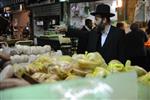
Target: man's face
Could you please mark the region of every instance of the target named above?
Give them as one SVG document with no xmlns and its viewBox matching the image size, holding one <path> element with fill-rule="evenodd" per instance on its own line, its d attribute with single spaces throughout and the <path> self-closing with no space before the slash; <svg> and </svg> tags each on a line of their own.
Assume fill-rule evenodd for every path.
<svg viewBox="0 0 150 100">
<path fill-rule="evenodd" d="M 97 28 L 99 31 L 103 31 L 105 28 L 106 22 L 106 18 L 102 18 L 100 15 L 96 15 L 95 18 L 95 24 Z"/>
<path fill-rule="evenodd" d="M 87 25 L 88 28 L 92 29 L 93 28 L 93 24 L 91 20 Z"/>
<path fill-rule="evenodd" d="M 95 25 L 97 26 L 101 23 L 102 19 L 100 15 L 96 15 L 95 18 Z"/>
</svg>

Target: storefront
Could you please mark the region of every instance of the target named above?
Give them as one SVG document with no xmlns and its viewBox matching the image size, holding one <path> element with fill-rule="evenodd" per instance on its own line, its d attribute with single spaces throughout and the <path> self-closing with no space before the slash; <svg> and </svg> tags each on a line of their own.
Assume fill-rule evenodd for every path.
<svg viewBox="0 0 150 100">
<path fill-rule="evenodd" d="M 57 3 L 53 4 L 49 4 L 34 6 L 30 6 L 30 9 L 32 13 L 33 21 L 32 19 L 33 23 L 33 29 L 35 37 L 37 35 L 43 35 L 44 33 L 49 31 L 50 30 L 54 29 L 55 24 L 56 25 L 59 25 L 62 18 L 62 4 L 60 3 Z"/>
</svg>

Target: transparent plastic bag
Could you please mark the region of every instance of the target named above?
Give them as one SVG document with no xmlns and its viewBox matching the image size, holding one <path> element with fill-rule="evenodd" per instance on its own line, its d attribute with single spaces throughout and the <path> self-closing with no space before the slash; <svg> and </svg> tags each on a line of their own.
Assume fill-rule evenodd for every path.
<svg viewBox="0 0 150 100">
<path fill-rule="evenodd" d="M 20 98 L 21 99 L 29 99 L 48 100 L 138 100 L 137 96 L 139 95 L 137 93 L 138 89 L 137 82 L 136 73 L 131 72 L 129 73 L 122 73 L 114 74 L 111 76 L 104 79 L 96 78 L 83 78 L 66 81 L 57 82 L 50 84 L 44 84 L 34 85 L 27 87 L 17 88 L 4 91 L 1 92 L 3 100 L 15 100 Z"/>
</svg>

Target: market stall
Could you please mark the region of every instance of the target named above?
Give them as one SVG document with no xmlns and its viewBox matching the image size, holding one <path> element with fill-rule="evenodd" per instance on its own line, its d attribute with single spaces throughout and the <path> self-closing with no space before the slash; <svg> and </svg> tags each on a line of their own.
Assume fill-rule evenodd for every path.
<svg viewBox="0 0 150 100">
<path fill-rule="evenodd" d="M 73 98 L 81 99 L 86 98 L 84 99 L 92 98 L 90 99 L 99 98 L 106 98 L 111 100 L 120 99 L 129 99 L 133 98 L 136 100 L 149 100 L 149 84 L 150 86 L 149 77 L 150 73 L 146 71 L 142 68 L 138 66 L 131 66 L 131 62 L 128 60 L 124 66 L 119 60 L 113 60 L 106 64 L 104 60 L 100 54 L 96 52 L 91 53 L 79 54 L 75 54 L 71 56 L 67 55 L 64 55 L 59 51 L 56 52 L 52 51 L 50 46 L 26 46 L 16 45 L 15 50 L 17 51 L 17 55 L 11 56 L 11 65 L 7 66 L 0 74 L 1 78 L 1 84 L 6 79 L 14 76 L 19 79 L 22 79 L 26 81 L 30 84 L 30 86 L 11 89 L 5 89 L 0 91 L 1 98 L 5 99 L 26 98 L 24 99 L 31 98 L 36 98 L 40 99 L 44 98 L 46 99 L 50 98 L 57 99 L 63 98 L 65 99 L 75 97 Z M 72 93 L 69 97 L 65 95 L 67 95 L 69 91 Z M 32 90 L 36 91 L 35 96 Z M 128 91 L 129 88 L 133 91 Z M 79 92 L 76 91 L 81 91 L 81 95 Z M 39 85 L 33 85 L 37 83 Z M 26 95 L 22 95 L 25 93 L 26 91 Z M 120 82 L 122 82 L 121 84 L 120 86 Z M 47 94 L 42 94 L 45 93 Z"/>
<path fill-rule="evenodd" d="M 73 34 L 75 36 L 66 37 L 67 34 L 72 35 L 71 31 L 65 34 L 68 27 L 62 21 L 66 22 L 70 21 L 70 26 L 74 28 L 80 28 L 84 25 L 83 20 L 90 17 L 90 12 L 93 11 L 96 5 L 103 2 L 109 4 L 116 15 L 118 14 L 115 9 L 116 4 L 117 0 L 111 0 L 113 1 L 105 0 L 93 0 L 93 2 L 90 0 L 86 0 L 78 2 L 71 0 L 71 2 L 65 1 L 65 5 L 61 3 L 49 3 L 37 4 L 28 5 L 32 13 L 32 18 L 31 23 L 33 23 L 34 41 L 32 40 L 19 41 L 15 39 L 7 39 L 6 42 L 1 42 L 2 46 L 1 45 L 0 53 L 5 54 L 5 53 L 10 55 L 9 62 L 5 67 L 0 69 L 0 98 L 3 100 L 29 99 L 50 100 L 115 100 L 150 100 L 150 72 L 149 72 L 142 68 L 142 66 L 132 65 L 132 61 L 128 60 L 124 64 L 120 61 L 114 58 L 107 63 L 99 52 L 86 52 L 81 54 L 77 54 L 78 42 L 79 38 Z M 70 7 L 70 15 L 65 15 L 68 11 L 63 14 L 61 9 L 63 6 Z M 145 42 L 145 46 L 149 51 L 149 41 Z M 77 35 L 81 35 L 78 31 L 74 31 Z M 117 20 L 115 15 L 113 22 Z M 111 44 L 109 49 L 111 50 Z M 58 30 L 64 30 L 62 31 L 57 31 Z M 67 10 L 67 8 L 62 9 Z M 66 19 L 69 17 L 71 19 Z M 62 24 L 59 26 L 57 25 Z M 88 35 L 84 34 L 86 36 Z"/>
</svg>

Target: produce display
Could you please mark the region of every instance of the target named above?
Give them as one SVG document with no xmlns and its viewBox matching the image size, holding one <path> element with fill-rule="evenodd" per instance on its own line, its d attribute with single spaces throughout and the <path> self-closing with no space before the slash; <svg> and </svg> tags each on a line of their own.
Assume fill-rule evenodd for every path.
<svg viewBox="0 0 150 100">
<path fill-rule="evenodd" d="M 49 45 L 41 46 L 32 46 L 20 45 L 16 45 L 13 51 L 11 52 L 15 52 L 15 55 L 12 55 L 11 58 L 11 62 L 12 64 L 19 63 L 27 63 L 32 61 L 40 55 L 43 54 L 50 53 L 51 51 L 51 47 Z"/>
<path fill-rule="evenodd" d="M 128 59 L 125 65 L 121 63 L 121 62 L 117 60 L 113 60 L 108 63 L 108 66 L 105 62 L 101 55 L 97 52 L 87 53 L 87 52 L 84 54 L 75 54 L 72 56 L 63 55 L 59 56 L 55 56 L 50 54 L 42 55 L 40 55 L 36 60 L 25 66 L 27 67 L 19 67 L 23 69 L 21 69 L 16 72 L 16 75 L 22 77 L 23 74 L 27 74 L 28 75 L 35 80 L 40 83 L 50 82 L 54 82 L 63 80 L 67 80 L 80 78 L 89 77 L 97 77 L 104 78 L 111 74 L 119 72 L 123 72 L 136 71 L 139 78 L 139 82 L 141 82 L 141 81 L 145 84 L 146 84 L 150 85 L 150 73 L 149 73 L 145 70 L 142 68 L 138 66 L 131 66 L 131 61 L 129 60 Z"/>
<path fill-rule="evenodd" d="M 51 51 L 51 47 L 48 45 L 42 46 L 44 47 L 40 46 L 31 46 L 21 45 L 17 45 L 15 46 L 17 54 L 24 54 L 29 55 L 33 54 L 34 55 L 42 54 L 48 52 L 49 52 Z"/>
</svg>

